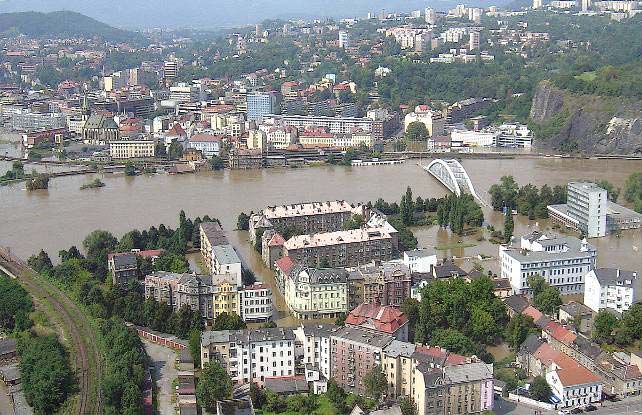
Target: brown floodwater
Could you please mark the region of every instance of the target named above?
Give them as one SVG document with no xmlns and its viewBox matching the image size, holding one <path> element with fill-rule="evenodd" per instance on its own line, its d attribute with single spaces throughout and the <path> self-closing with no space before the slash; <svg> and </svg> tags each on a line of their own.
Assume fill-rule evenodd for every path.
<svg viewBox="0 0 642 415">
<path fill-rule="evenodd" d="M 43 248 L 53 257 L 62 249 L 74 244 L 80 245 L 85 235 L 95 229 L 106 229 L 118 236 L 134 228 L 142 229 L 162 223 L 175 228 L 181 208 L 191 217 L 207 215 L 219 218 L 244 260 L 257 274 L 260 279 L 270 280 L 271 274 L 247 243 L 247 233 L 234 231 L 239 211 L 259 210 L 267 205 L 334 199 L 342 199 L 353 202 L 364 202 L 381 197 L 388 201 L 399 200 L 407 186 L 411 186 L 415 197 L 440 197 L 447 194 L 447 190 L 413 161 L 398 165 L 363 167 L 324 166 L 298 169 L 279 169 L 219 172 L 170 176 L 160 175 L 129 177 L 106 175 L 100 178 L 107 184 L 103 189 L 78 190 L 81 185 L 91 180 L 93 176 L 74 176 L 52 179 L 47 191 L 26 192 L 24 183 L 0 187 L 0 245 L 11 248 L 14 253 L 26 257 Z M 627 176 L 642 169 L 642 161 L 533 158 L 513 159 L 466 159 L 462 161 L 478 193 L 488 201 L 487 189 L 504 175 L 513 175 L 519 184 L 552 185 L 563 184 L 575 179 L 606 179 L 621 188 Z M 465 269 L 471 268 L 476 256 L 481 254 L 493 257 L 481 262 L 485 268 L 497 271 L 496 258 L 498 247 L 476 235 L 463 238 L 435 226 L 415 229 L 421 247 L 450 247 L 438 253 L 439 257 L 458 256 Z M 613 236 L 591 240 L 598 248 L 599 266 L 615 266 L 642 271 L 642 231 L 625 231 L 620 238 Z M 521 235 L 534 229 L 551 230 L 547 220 L 538 222 L 516 216 L 515 235 Z M 485 208 L 486 221 L 501 229 L 504 220 L 500 213 Z M 455 246 L 461 242 L 470 246 L 464 248 Z M 277 298 L 277 306 L 282 309 L 281 299 Z"/>
</svg>

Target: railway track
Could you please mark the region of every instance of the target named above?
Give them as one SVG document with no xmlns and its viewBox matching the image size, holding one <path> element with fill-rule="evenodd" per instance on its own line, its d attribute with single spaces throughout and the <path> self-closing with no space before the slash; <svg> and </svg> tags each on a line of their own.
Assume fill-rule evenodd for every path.
<svg viewBox="0 0 642 415">
<path fill-rule="evenodd" d="M 65 328 L 75 352 L 76 369 L 79 386 L 79 398 L 75 413 L 79 415 L 96 414 L 102 414 L 102 408 L 100 394 L 100 378 L 101 380 L 100 354 L 95 344 L 90 341 L 95 337 L 91 332 L 90 325 L 76 304 L 60 290 L 41 277 L 23 261 L 0 248 L 0 269 L 19 281 L 28 292 L 39 302 L 46 302 L 50 304 L 54 315 L 48 316 L 58 320 Z"/>
</svg>

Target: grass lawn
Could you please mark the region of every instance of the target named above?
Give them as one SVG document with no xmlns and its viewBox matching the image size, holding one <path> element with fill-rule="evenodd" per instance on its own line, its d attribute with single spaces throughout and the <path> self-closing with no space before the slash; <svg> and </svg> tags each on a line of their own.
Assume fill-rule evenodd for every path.
<svg viewBox="0 0 642 415">
<path fill-rule="evenodd" d="M 442 251 L 454 249 L 461 249 L 468 248 L 476 246 L 476 244 L 475 243 L 465 242 L 460 242 L 445 244 L 437 245 L 434 247 L 436 251 L 437 250 Z"/>
<path fill-rule="evenodd" d="M 320 395 L 318 400 L 319 404 L 318 408 L 312 413 L 315 415 L 337 415 L 337 413 L 332 405 L 325 395 Z M 256 410 L 257 415 L 300 415 L 299 412 L 288 411 L 279 413 L 270 412 L 261 410 Z"/>
<path fill-rule="evenodd" d="M 593 71 L 589 71 L 575 76 L 576 79 L 579 79 L 584 81 L 589 82 L 593 81 L 596 77 L 596 73 Z"/>
</svg>

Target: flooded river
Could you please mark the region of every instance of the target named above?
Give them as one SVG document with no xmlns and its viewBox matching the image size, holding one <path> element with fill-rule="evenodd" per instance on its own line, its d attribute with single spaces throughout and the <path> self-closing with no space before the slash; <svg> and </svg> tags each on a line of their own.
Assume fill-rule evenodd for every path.
<svg viewBox="0 0 642 415">
<path fill-rule="evenodd" d="M 51 179 L 48 191 L 26 192 L 24 183 L 0 187 L 0 245 L 10 247 L 14 253 L 26 257 L 43 248 L 54 258 L 58 251 L 73 244 L 80 245 L 85 235 L 95 229 L 106 229 L 118 236 L 134 228 L 142 229 L 162 223 L 173 227 L 177 226 L 179 210 L 184 209 L 189 217 L 209 215 L 220 219 L 230 238 L 249 266 L 256 271 L 260 279 L 269 279 L 270 274 L 246 242 L 248 233 L 234 231 L 239 211 L 259 210 L 267 205 L 336 199 L 358 202 L 375 201 L 379 196 L 388 201 L 398 201 L 408 185 L 412 186 L 414 197 L 441 197 L 447 193 L 446 189 L 412 161 L 400 165 L 369 167 L 326 166 L 300 169 L 281 169 L 213 172 L 194 175 L 161 175 L 129 177 L 107 175 L 101 178 L 107 185 L 102 189 L 79 190 L 81 185 L 91 180 L 92 176 L 75 176 Z M 607 179 L 619 188 L 632 172 L 642 170 L 642 162 L 615 160 L 580 160 L 545 158 L 521 158 L 517 159 L 466 159 L 462 161 L 478 193 L 488 201 L 487 189 L 503 175 L 513 175 L 520 185 L 531 183 L 539 186 L 563 184 L 575 179 Z M 614 236 L 592 240 L 598 249 L 599 266 L 619 266 L 642 272 L 642 231 L 624 231 L 619 239 Z M 476 237 L 460 238 L 434 226 L 415 230 L 421 247 L 430 247 L 456 244 L 461 241 L 473 246 L 439 251 L 439 256 L 471 257 L 481 254 L 497 257 L 498 246 L 485 241 L 478 241 Z M 520 235 L 535 229 L 548 229 L 547 220 L 539 223 L 516 217 L 515 234 Z M 502 229 L 503 217 L 498 213 L 485 208 L 486 220 Z M 484 267 L 497 271 L 495 260 L 484 261 Z M 465 269 L 472 267 L 472 260 L 463 260 Z M 0 163 L 0 171 L 7 168 L 7 163 Z"/>
</svg>

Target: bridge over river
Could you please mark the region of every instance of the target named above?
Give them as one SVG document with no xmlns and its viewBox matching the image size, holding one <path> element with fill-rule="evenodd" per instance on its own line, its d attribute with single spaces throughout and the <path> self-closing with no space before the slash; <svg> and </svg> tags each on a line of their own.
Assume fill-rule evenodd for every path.
<svg viewBox="0 0 642 415">
<path fill-rule="evenodd" d="M 426 166 L 420 164 L 420 167 L 429 173 L 453 193 L 459 196 L 465 193 L 472 195 L 483 206 L 489 206 L 476 192 L 468 174 L 460 162 L 454 159 L 436 159 Z"/>
</svg>

